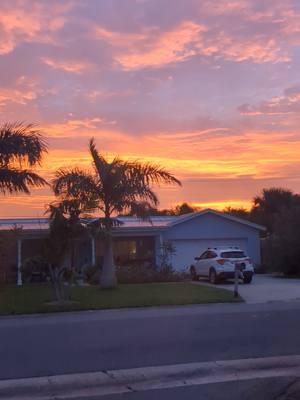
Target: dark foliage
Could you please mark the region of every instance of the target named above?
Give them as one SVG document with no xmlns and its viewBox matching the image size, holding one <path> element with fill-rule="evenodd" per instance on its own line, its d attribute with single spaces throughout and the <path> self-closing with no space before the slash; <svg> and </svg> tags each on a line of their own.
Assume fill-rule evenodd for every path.
<svg viewBox="0 0 300 400">
<path fill-rule="evenodd" d="M 274 232 L 267 240 L 265 247 L 268 251 L 269 263 L 273 271 L 281 272 L 287 275 L 300 275 L 300 207 L 298 206 L 284 210 L 278 215 L 274 224 Z"/>
<path fill-rule="evenodd" d="M 14 124 L 6 124 L 0 127 L 0 190 L 3 194 L 23 192 L 29 194 L 31 188 L 40 187 L 46 184 L 46 181 L 30 168 L 40 164 L 43 155 L 47 150 L 46 144 L 39 131 L 32 125 L 27 125 L 20 123 Z"/>
</svg>

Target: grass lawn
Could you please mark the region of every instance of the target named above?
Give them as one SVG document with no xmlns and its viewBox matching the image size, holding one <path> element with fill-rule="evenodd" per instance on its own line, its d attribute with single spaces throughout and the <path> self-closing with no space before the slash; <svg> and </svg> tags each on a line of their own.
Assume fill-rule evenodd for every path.
<svg viewBox="0 0 300 400">
<path fill-rule="evenodd" d="M 198 304 L 231 302 L 242 301 L 242 299 L 234 299 L 232 293 L 226 290 L 188 283 L 151 283 L 149 284 L 120 284 L 117 289 L 111 290 L 101 290 L 98 286 L 78 287 L 72 288 L 72 300 L 74 303 L 63 308 L 47 304 L 53 300 L 53 295 L 51 287 L 47 285 L 36 284 L 26 285 L 22 287 L 10 286 L 4 286 L 0 288 L 0 315 L 39 313 L 58 311 L 109 309 L 127 307 L 138 307 L 168 305 Z"/>
</svg>

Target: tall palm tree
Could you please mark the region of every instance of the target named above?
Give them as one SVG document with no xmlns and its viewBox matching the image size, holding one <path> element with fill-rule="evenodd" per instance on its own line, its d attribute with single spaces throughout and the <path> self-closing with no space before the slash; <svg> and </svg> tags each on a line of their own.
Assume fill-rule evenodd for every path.
<svg viewBox="0 0 300 400">
<path fill-rule="evenodd" d="M 10 194 L 19 192 L 29 194 L 31 188 L 45 185 L 46 181 L 36 173 L 32 171 L 32 167 L 40 164 L 43 155 L 47 150 L 46 144 L 39 131 L 33 125 L 20 123 L 7 124 L 0 126 L 0 191 L 4 194 Z"/>
<path fill-rule="evenodd" d="M 292 204 L 296 201 L 295 195 L 289 190 L 282 188 L 272 187 L 267 189 L 263 189 L 260 196 L 256 196 L 253 200 L 253 205 L 250 216 L 254 221 L 266 226 L 271 234 L 274 228 L 275 217 L 279 215 L 283 211 L 287 209 L 291 208 Z"/>
<path fill-rule="evenodd" d="M 95 209 L 100 210 L 103 216 L 98 219 L 99 226 L 104 229 L 104 250 L 102 271 L 100 284 L 104 288 L 111 288 L 116 286 L 117 282 L 113 257 L 112 238 L 112 231 L 117 221 L 112 217 L 117 214 L 128 211 L 136 215 L 145 217 L 149 209 L 158 205 L 158 199 L 152 188 L 153 184 L 174 184 L 181 185 L 180 181 L 167 171 L 160 166 L 150 163 L 142 163 L 138 161 L 126 161 L 116 157 L 111 162 L 97 151 L 94 139 L 90 139 L 89 148 L 92 158 L 93 172 L 87 172 L 77 168 L 61 169 L 57 171 L 53 184 L 55 194 L 63 200 L 69 200 L 76 199 L 83 204 L 87 202 L 94 204 Z"/>
<path fill-rule="evenodd" d="M 87 233 L 87 227 L 81 223 L 80 217 L 85 211 L 77 200 L 65 200 L 60 202 L 54 202 L 48 205 L 47 213 L 49 214 L 50 224 L 49 232 L 44 242 L 44 256 L 47 261 L 53 287 L 58 301 L 62 301 L 66 300 L 66 291 L 64 285 L 64 280 L 68 277 L 69 287 L 68 296 L 70 300 L 71 291 L 70 289 L 74 278 L 75 266 L 75 255 L 76 239 Z M 65 258 L 69 254 L 69 264 L 65 266 Z"/>
</svg>

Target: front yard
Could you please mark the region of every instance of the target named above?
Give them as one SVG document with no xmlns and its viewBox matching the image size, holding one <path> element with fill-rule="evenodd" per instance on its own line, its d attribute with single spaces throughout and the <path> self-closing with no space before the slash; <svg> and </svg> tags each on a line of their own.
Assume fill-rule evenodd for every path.
<svg viewBox="0 0 300 400">
<path fill-rule="evenodd" d="M 78 287 L 72 288 L 72 303 L 62 307 L 48 304 L 53 300 L 53 296 L 51 287 L 47 285 L 32 284 L 21 287 L 11 286 L 4 286 L 0 288 L 0 315 L 40 313 L 58 311 L 86 310 L 107 309 L 129 307 L 140 307 L 170 305 L 202 304 L 211 303 L 218 303 L 242 301 L 242 299 L 234 299 L 232 293 L 226 290 L 199 285 L 195 285 L 187 282 L 188 283 L 161 283 L 139 284 L 120 284 L 116 290 L 101 290 L 98 286 Z"/>
</svg>

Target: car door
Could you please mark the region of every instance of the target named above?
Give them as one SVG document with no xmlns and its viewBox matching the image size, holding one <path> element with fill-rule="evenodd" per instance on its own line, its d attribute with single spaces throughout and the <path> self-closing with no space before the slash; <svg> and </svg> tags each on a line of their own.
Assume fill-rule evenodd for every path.
<svg viewBox="0 0 300 400">
<path fill-rule="evenodd" d="M 206 258 L 205 267 L 205 276 L 209 276 L 209 272 L 211 267 L 214 266 L 214 261 L 213 261 L 216 256 L 217 256 L 215 252 L 210 250 L 211 251 L 207 251 Z"/>
<path fill-rule="evenodd" d="M 202 253 L 196 262 L 196 264 L 195 266 L 197 275 L 199 275 L 206 276 L 205 269 L 205 265 L 207 261 L 207 259 L 206 257 L 208 252 L 206 251 L 203 253 Z"/>
</svg>

